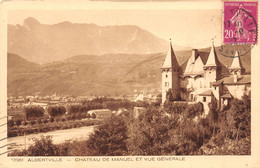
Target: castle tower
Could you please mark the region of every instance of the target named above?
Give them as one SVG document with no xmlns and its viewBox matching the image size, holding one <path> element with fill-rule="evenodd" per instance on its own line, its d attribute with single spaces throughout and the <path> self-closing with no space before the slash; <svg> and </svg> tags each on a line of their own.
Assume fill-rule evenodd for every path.
<svg viewBox="0 0 260 168">
<path fill-rule="evenodd" d="M 235 55 L 232 62 L 231 67 L 230 65 L 229 70 L 230 74 L 235 75 L 242 75 L 245 71 L 245 70 L 242 65 L 240 58 L 240 56 L 239 56 L 237 51 L 236 50 Z"/>
<path fill-rule="evenodd" d="M 163 105 L 166 99 L 166 94 L 169 89 L 172 89 L 173 97 L 174 100 L 178 100 L 180 97 L 180 83 L 179 79 L 180 67 L 177 61 L 175 54 L 173 50 L 171 40 L 170 43 L 170 48 L 166 56 L 163 66 L 161 67 L 162 73 L 162 103 Z"/>
<path fill-rule="evenodd" d="M 214 44 L 212 41 L 212 45 L 210 53 L 206 63 L 203 68 L 204 70 L 204 76 L 205 82 L 204 86 L 208 88 L 211 88 L 213 82 L 215 82 L 220 79 L 220 72 L 221 68 L 219 64 L 218 58 L 217 58 L 215 49 Z"/>
</svg>

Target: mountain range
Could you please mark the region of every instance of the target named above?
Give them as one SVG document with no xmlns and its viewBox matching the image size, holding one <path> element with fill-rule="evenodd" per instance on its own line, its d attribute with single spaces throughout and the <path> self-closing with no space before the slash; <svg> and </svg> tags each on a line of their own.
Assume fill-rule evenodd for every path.
<svg viewBox="0 0 260 168">
<path fill-rule="evenodd" d="M 63 22 L 51 25 L 46 24 L 42 24 L 34 18 L 30 17 L 24 20 L 23 25 L 8 25 L 8 52 L 17 54 L 30 61 L 43 64 L 55 61 L 60 61 L 72 56 L 81 55 L 93 55 L 116 54 L 144 54 L 163 53 L 168 51 L 168 42 L 141 28 L 134 25 L 110 26 L 99 26 L 95 24 L 83 24 L 67 22 Z M 183 46 L 174 45 L 175 50 L 182 50 L 188 48 Z"/>
<path fill-rule="evenodd" d="M 135 90 L 157 90 L 159 93 L 161 89 L 161 67 L 167 53 L 161 54 L 107 54 L 99 56 L 91 55 L 80 55 L 71 57 L 61 61 L 40 65 L 26 60 L 15 54 L 8 53 L 8 96 L 29 95 L 51 95 L 55 93 L 63 95 L 73 95 L 77 96 L 82 95 L 111 95 L 113 96 L 127 94 L 133 94 Z M 191 50 L 175 51 L 175 53 L 179 64 L 184 68 L 188 59 L 191 55 Z M 251 54 L 240 57 L 247 74 L 251 72 Z M 232 64 L 232 58 L 222 56 L 217 52 L 217 54 L 224 70 Z M 209 54 L 210 48 L 200 49 L 198 54 L 206 61 Z M 215 48 L 218 51 L 219 47 Z"/>
<path fill-rule="evenodd" d="M 133 94 L 135 90 L 156 90 L 160 93 L 161 83 L 161 67 L 165 58 L 169 45 L 165 40 L 159 38 L 147 31 L 136 26 L 129 25 L 121 26 L 100 26 L 93 24 L 80 24 L 65 22 L 52 25 L 42 24 L 34 18 L 27 18 L 22 25 L 8 25 L 8 53 L 7 57 L 8 63 L 7 77 L 8 85 L 8 96 L 31 95 L 50 95 L 55 93 L 63 95 L 114 95 Z M 191 55 L 191 48 L 173 45 L 178 62 L 184 68 L 188 59 Z M 251 55 L 249 53 L 241 58 L 243 65 L 249 74 L 251 70 Z M 224 68 L 231 65 L 232 59 L 222 56 L 218 52 L 219 47 L 216 47 L 218 57 Z M 205 62 L 209 54 L 210 48 L 199 49 L 199 53 Z"/>
</svg>

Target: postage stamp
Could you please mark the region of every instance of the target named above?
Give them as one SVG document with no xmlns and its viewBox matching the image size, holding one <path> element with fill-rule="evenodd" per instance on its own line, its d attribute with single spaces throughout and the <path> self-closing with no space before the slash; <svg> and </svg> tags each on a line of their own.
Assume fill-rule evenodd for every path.
<svg viewBox="0 0 260 168">
<path fill-rule="evenodd" d="M 258 3 L 254 1 L 240 1 L 242 2 L 234 1 L 227 1 L 225 2 L 224 3 L 224 22 L 223 27 L 224 25 L 223 32 L 223 40 L 224 44 L 256 44 L 257 42 L 257 24 L 257 19 Z"/>
</svg>

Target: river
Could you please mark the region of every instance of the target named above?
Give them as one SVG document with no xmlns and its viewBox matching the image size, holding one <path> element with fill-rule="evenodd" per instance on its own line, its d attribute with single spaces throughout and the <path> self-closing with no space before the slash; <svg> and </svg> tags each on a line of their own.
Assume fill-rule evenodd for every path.
<svg viewBox="0 0 260 168">
<path fill-rule="evenodd" d="M 20 149 L 18 150 L 24 149 L 28 149 L 29 146 L 33 144 L 33 142 L 32 138 L 39 138 L 42 136 L 48 136 L 48 135 L 52 136 L 53 143 L 56 144 L 62 143 L 66 141 L 67 140 L 74 140 L 72 139 L 84 140 L 88 139 L 90 133 L 92 133 L 94 129 L 94 126 L 86 126 L 88 127 L 73 128 L 71 129 L 59 130 L 47 132 L 45 133 L 31 134 L 24 136 L 20 136 L 8 138 L 8 144 L 12 144 L 8 146 L 9 151 L 10 150 L 15 150 Z"/>
</svg>

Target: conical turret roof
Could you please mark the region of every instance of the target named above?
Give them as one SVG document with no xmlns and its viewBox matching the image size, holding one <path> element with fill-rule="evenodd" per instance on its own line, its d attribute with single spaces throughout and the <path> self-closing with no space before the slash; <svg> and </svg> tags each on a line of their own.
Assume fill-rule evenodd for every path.
<svg viewBox="0 0 260 168">
<path fill-rule="evenodd" d="M 236 50 L 235 55 L 233 59 L 232 63 L 230 67 L 230 69 L 243 69 L 243 67 L 241 63 L 240 56 L 239 56 L 237 51 Z"/>
<path fill-rule="evenodd" d="M 163 68 L 175 68 L 173 67 L 178 68 L 180 67 L 177 61 L 175 54 L 173 50 L 171 40 L 170 43 L 170 48 L 166 56 L 166 58 L 162 67 Z"/>
<path fill-rule="evenodd" d="M 217 58 L 215 48 L 213 43 L 211 49 L 211 50 L 206 63 L 205 66 L 205 67 L 218 66 L 218 59 Z"/>
</svg>

